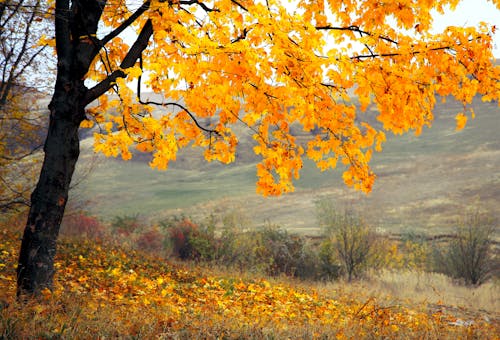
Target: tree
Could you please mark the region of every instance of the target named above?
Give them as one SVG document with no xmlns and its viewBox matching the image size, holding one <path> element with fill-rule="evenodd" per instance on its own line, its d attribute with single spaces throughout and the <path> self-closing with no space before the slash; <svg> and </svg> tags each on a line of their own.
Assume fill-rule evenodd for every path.
<svg viewBox="0 0 500 340">
<path fill-rule="evenodd" d="M 493 236 L 498 225 L 498 222 L 488 215 L 477 210 L 466 212 L 463 218 L 457 222 L 452 238 L 447 245 L 435 248 L 435 259 L 437 271 L 442 272 L 454 278 L 463 280 L 467 285 L 479 285 L 483 283 L 498 271 L 499 265 L 498 260 L 493 253 Z"/>
<path fill-rule="evenodd" d="M 47 30 L 47 23 L 41 10 L 42 6 L 42 0 L 5 0 L 0 3 L 0 211 L 5 212 L 18 209 L 29 205 L 29 195 L 35 186 L 35 181 L 26 179 L 35 177 L 39 169 L 32 156 L 43 144 L 43 131 L 46 127 L 47 118 L 43 116 L 43 111 L 37 103 L 42 97 L 51 75 L 44 63 L 38 61 L 43 58 L 49 58 L 47 45 L 36 45 L 39 40 Z"/>
<path fill-rule="evenodd" d="M 432 121 L 436 95 L 455 97 L 467 106 L 477 93 L 485 100 L 499 100 L 500 69 L 492 64 L 491 40 L 495 27 L 484 24 L 477 28 L 450 27 L 440 34 L 430 34 L 432 9 L 442 13 L 446 5 L 455 6 L 458 1 L 350 1 L 300 1 L 294 9 L 287 9 L 279 1 L 223 0 L 149 0 L 133 8 L 126 1 L 86 0 L 56 0 L 54 13 L 57 78 L 50 106 L 50 123 L 44 148 L 45 156 L 38 184 L 31 197 L 31 207 L 22 243 L 18 269 L 18 294 L 36 294 L 45 288 L 51 288 L 54 271 L 53 263 L 59 226 L 65 207 L 69 185 L 79 152 L 78 128 L 97 123 L 101 131 L 95 134 L 95 151 L 130 160 L 132 147 L 152 154 L 151 167 L 165 170 L 181 148 L 192 145 L 205 148 L 205 159 L 228 163 L 234 160 L 238 141 L 231 128 L 237 122 L 243 123 L 253 130 L 258 144 L 253 150 L 263 158 L 257 166 L 257 190 L 264 195 L 276 195 L 293 190 L 292 179 L 298 178 L 303 156 L 311 157 L 322 170 L 335 167 L 339 160 L 348 167 L 342 176 L 347 184 L 369 192 L 376 177 L 368 165 L 373 150 L 379 151 L 385 138 L 384 129 L 398 134 L 412 130 L 418 133 Z M 383 129 L 372 126 L 364 112 L 371 103 L 377 106 Z M 305 142 L 289 133 L 292 125 L 307 131 L 315 130 L 320 132 Z M 143 98 L 140 88 L 145 85 L 166 99 L 156 102 Z M 161 105 L 166 111 L 160 116 L 151 114 L 154 105 Z M 137 79 L 138 87 L 135 95 L 126 82 Z M 457 115 L 458 127 L 464 127 L 466 112 Z M 108 91 L 116 93 L 115 99 L 105 97 Z M 352 90 L 357 99 L 349 98 Z"/>
<path fill-rule="evenodd" d="M 363 220 L 355 211 L 347 210 L 340 212 L 336 209 L 333 202 L 329 200 L 321 200 L 316 203 L 317 209 L 318 223 L 324 230 L 323 232 L 325 239 L 322 244 L 323 251 L 321 255 L 325 265 L 329 266 L 331 270 L 335 272 L 336 262 L 340 262 L 341 266 L 349 281 L 361 274 L 375 257 L 377 242 L 375 233 Z"/>
</svg>

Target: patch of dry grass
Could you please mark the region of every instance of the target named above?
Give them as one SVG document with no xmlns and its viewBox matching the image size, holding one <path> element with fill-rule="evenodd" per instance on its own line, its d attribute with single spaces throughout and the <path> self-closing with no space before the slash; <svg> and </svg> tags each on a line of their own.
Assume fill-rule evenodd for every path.
<svg viewBox="0 0 500 340">
<path fill-rule="evenodd" d="M 421 339 L 496 338 L 500 329 L 496 320 L 486 320 L 478 316 L 470 316 L 465 324 L 455 315 L 444 309 L 429 308 L 425 303 L 400 300 L 397 295 L 387 297 L 388 289 L 368 291 L 366 287 L 375 285 L 367 281 L 345 286 L 340 283 L 325 285 L 291 282 L 287 278 L 271 280 L 250 276 L 233 275 L 195 266 L 190 269 L 172 264 L 146 254 L 100 242 L 62 240 L 55 265 L 58 270 L 54 292 L 45 292 L 40 301 L 23 304 L 15 301 L 15 269 L 20 234 L 0 224 L 0 338 L 8 339 L 69 338 L 73 339 L 102 338 L 219 339 L 280 339 L 285 338 L 296 339 L 334 338 L 345 339 L 381 338 L 400 339 L 417 338 Z"/>
<path fill-rule="evenodd" d="M 384 270 L 377 273 L 372 273 L 366 278 L 350 283 L 342 281 L 328 283 L 321 286 L 321 290 L 325 292 L 339 292 L 352 295 L 362 296 L 366 298 L 375 297 L 405 301 L 411 304 L 420 304 L 435 308 L 441 308 L 454 313 L 469 315 L 479 315 L 489 318 L 500 320 L 500 283 L 496 281 L 490 281 L 477 287 L 464 286 L 457 283 L 448 277 L 442 274 L 417 271 Z"/>
</svg>

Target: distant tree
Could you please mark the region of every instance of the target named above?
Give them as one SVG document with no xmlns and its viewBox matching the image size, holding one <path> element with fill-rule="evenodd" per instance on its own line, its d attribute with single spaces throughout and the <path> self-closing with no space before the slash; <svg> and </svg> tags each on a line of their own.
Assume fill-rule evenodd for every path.
<svg viewBox="0 0 500 340">
<path fill-rule="evenodd" d="M 346 210 L 340 213 L 333 205 L 332 201 L 326 200 L 322 200 L 317 203 L 318 222 L 323 229 L 325 239 L 321 247 L 322 250 L 327 249 L 329 253 L 322 252 L 321 254 L 324 264 L 330 264 L 334 273 L 339 263 L 342 268 L 349 282 L 366 270 L 371 259 L 375 253 L 376 243 L 376 236 L 374 232 L 355 211 Z"/>
<path fill-rule="evenodd" d="M 29 206 L 29 197 L 36 183 L 36 174 L 39 170 L 39 164 L 32 158 L 33 154 L 41 148 L 48 120 L 45 110 L 40 107 L 39 100 L 44 96 L 50 82 L 51 74 L 46 66 L 51 52 L 44 44 L 36 45 L 50 27 L 46 21 L 42 10 L 43 4 L 41 0 L 1 0 L 0 5 L 0 212 L 6 212 Z"/>
<path fill-rule="evenodd" d="M 384 2 L 370 0 L 350 1 L 300 1 L 295 8 L 287 9 L 280 1 L 224 0 L 148 0 L 138 6 L 134 2 L 97 0 L 56 0 L 54 13 L 57 78 L 49 108 L 51 118 L 44 150 L 45 157 L 37 186 L 31 197 L 31 207 L 22 242 L 18 268 L 18 294 L 35 294 L 52 286 L 57 235 L 67 200 L 69 187 L 79 152 L 78 127 L 98 123 L 101 129 L 96 135 L 95 150 L 109 156 L 131 157 L 130 146 L 152 154 L 151 167 L 165 170 L 181 148 L 192 145 L 204 148 L 206 160 L 233 161 L 238 141 L 231 128 L 234 123 L 244 123 L 253 131 L 258 145 L 253 149 L 263 160 L 257 166 L 257 189 L 263 195 L 277 195 L 293 190 L 292 179 L 298 178 L 304 155 L 314 160 L 322 170 L 335 167 L 338 160 L 347 166 L 343 177 L 346 184 L 369 192 L 376 176 L 368 166 L 373 150 L 380 151 L 386 135 L 366 122 L 349 96 L 353 92 L 362 112 L 372 103 L 376 105 L 383 128 L 398 134 L 412 130 L 419 132 L 432 122 L 436 95 L 456 97 L 466 107 L 478 93 L 486 100 L 499 100 L 500 68 L 493 65 L 491 50 L 493 27 L 485 24 L 478 28 L 450 27 L 438 34 L 430 33 L 433 11 L 442 12 L 446 5 L 455 6 L 458 0 L 430 1 L 415 0 Z M 302 145 L 289 131 L 292 124 L 308 132 L 317 128 L 321 132 Z M 150 101 L 141 94 L 141 84 L 170 100 Z M 154 105 L 162 105 L 166 110 L 161 116 L 150 114 Z M 464 127 L 466 112 L 457 115 L 458 128 Z M 127 84 L 130 79 L 139 83 L 136 94 Z M 202 125 L 201 120 L 209 117 L 212 125 Z M 119 99 L 106 99 L 111 90 Z"/>
<path fill-rule="evenodd" d="M 485 282 L 494 272 L 499 270 L 499 259 L 494 256 L 492 241 L 498 222 L 488 215 L 477 211 L 466 213 L 462 219 L 457 222 L 453 236 L 449 243 L 444 247 L 435 248 L 435 253 L 436 269 L 454 278 L 462 280 L 465 284 L 474 285 L 479 285 Z"/>
</svg>

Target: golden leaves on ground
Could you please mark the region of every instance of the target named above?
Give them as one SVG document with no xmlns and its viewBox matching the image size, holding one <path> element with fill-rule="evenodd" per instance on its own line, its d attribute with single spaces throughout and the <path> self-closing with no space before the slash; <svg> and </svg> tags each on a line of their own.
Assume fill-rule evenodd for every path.
<svg viewBox="0 0 500 340">
<path fill-rule="evenodd" d="M 355 298 L 343 295 L 325 296 L 310 288 L 306 289 L 256 278 L 249 279 L 215 276 L 207 272 L 187 270 L 135 251 L 124 250 L 108 244 L 85 241 L 62 241 L 56 265 L 58 274 L 55 292 L 45 292 L 43 298 L 46 302 L 22 306 L 13 301 L 15 289 L 15 270 L 18 236 L 4 228 L 0 232 L 0 298 L 9 302 L 11 306 L 0 311 L 4 329 L 11 322 L 18 325 L 18 337 L 47 335 L 68 337 L 123 336 L 190 336 L 202 335 L 209 338 L 263 337 L 318 338 L 325 336 L 332 338 L 361 338 L 369 336 L 392 338 L 450 338 L 474 336 L 489 337 L 497 330 L 494 325 L 478 319 L 463 328 L 452 325 L 458 319 L 442 312 L 427 312 L 423 306 L 409 308 L 398 302 L 377 301 L 374 297 L 359 301 Z"/>
</svg>

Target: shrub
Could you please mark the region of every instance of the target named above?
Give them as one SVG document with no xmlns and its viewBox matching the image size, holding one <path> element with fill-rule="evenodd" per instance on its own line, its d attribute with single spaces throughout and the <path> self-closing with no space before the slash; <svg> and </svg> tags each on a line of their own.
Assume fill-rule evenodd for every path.
<svg viewBox="0 0 500 340">
<path fill-rule="evenodd" d="M 342 213 L 336 211 L 331 201 L 322 200 L 317 203 L 317 214 L 320 225 L 323 227 L 325 239 L 322 258 L 327 263 L 333 265 L 335 261 L 328 258 L 325 252 L 328 249 L 335 252 L 344 273 L 349 281 L 358 276 L 367 269 L 369 262 L 374 267 L 376 256 L 375 248 L 376 239 L 375 235 L 359 216 L 352 211 L 346 210 Z"/>
<path fill-rule="evenodd" d="M 306 241 L 303 245 L 298 258 L 296 262 L 296 267 L 295 271 L 294 276 L 301 279 L 319 279 L 324 277 L 322 270 L 318 253 L 316 248 L 311 244 Z"/>
<path fill-rule="evenodd" d="M 269 264 L 266 271 L 270 275 L 275 275 L 284 274 L 290 276 L 302 278 L 315 278 L 317 275 L 317 256 L 307 243 L 305 238 L 298 235 L 291 234 L 277 226 L 270 225 L 263 227 L 260 231 L 264 249 L 262 261 L 268 260 Z"/>
<path fill-rule="evenodd" d="M 95 217 L 82 212 L 79 212 L 66 215 L 61 226 L 61 234 L 67 236 L 73 237 L 94 238 L 102 238 L 105 234 L 105 229 L 98 219 Z"/>
<path fill-rule="evenodd" d="M 480 285 L 488 279 L 498 264 L 498 259 L 493 256 L 492 247 L 492 237 L 497 225 L 495 220 L 487 215 L 477 211 L 465 213 L 465 217 L 458 221 L 451 239 L 442 251 L 436 246 L 434 250 L 435 270 L 462 281 L 467 284 L 474 285 Z"/>
<path fill-rule="evenodd" d="M 111 223 L 111 228 L 114 234 L 121 236 L 125 236 L 125 237 L 129 236 L 139 229 L 143 226 L 140 220 L 139 213 L 134 215 L 115 216 Z"/>
<path fill-rule="evenodd" d="M 266 226 L 261 231 L 264 244 L 266 251 L 266 255 L 264 255 L 270 259 L 270 264 L 267 271 L 271 275 L 276 275 L 280 273 L 283 273 L 287 275 L 293 276 L 296 268 L 296 260 L 300 251 L 301 245 L 300 239 L 291 235 L 285 230 L 275 226 Z"/>
<path fill-rule="evenodd" d="M 218 263 L 230 267 L 235 267 L 241 272 L 246 271 L 250 271 L 254 273 L 258 273 L 265 272 L 269 264 L 269 258 L 266 258 L 266 254 L 262 239 L 262 234 L 257 231 L 242 231 L 234 227 L 224 227 L 221 233 L 218 244 L 216 258 Z"/>
<path fill-rule="evenodd" d="M 161 227 L 165 229 L 172 249 L 172 254 L 183 260 L 211 260 L 215 258 L 216 250 L 216 242 L 214 230 L 214 226 L 210 224 L 208 225 L 199 225 L 193 222 L 189 218 L 183 217 L 174 217 L 160 223 Z"/>
<path fill-rule="evenodd" d="M 137 248 L 155 253 L 156 254 L 161 254 L 164 252 L 165 236 L 156 228 L 147 231 L 141 234 L 137 237 L 136 244 Z"/>
<path fill-rule="evenodd" d="M 319 278 L 326 280 L 335 280 L 339 278 L 342 274 L 342 267 L 337 257 L 336 252 L 335 246 L 331 239 L 325 239 L 321 244 L 319 250 Z"/>
<path fill-rule="evenodd" d="M 264 273 L 268 275 L 275 276 L 282 274 L 295 277 L 304 278 L 315 278 L 317 274 L 318 261 L 317 256 L 313 250 L 307 243 L 305 238 L 291 234 L 277 226 L 268 225 L 259 229 L 250 231 L 243 231 L 235 227 L 227 226 L 223 228 L 220 236 L 217 251 L 217 263 L 231 267 L 235 267 L 241 271 L 247 270 L 256 273 Z"/>
</svg>

